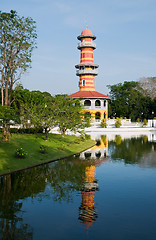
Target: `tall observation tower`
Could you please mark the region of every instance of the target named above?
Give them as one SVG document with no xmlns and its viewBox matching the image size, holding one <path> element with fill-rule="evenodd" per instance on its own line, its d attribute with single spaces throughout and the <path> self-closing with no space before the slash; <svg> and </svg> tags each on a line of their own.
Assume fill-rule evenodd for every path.
<svg viewBox="0 0 156 240">
<path fill-rule="evenodd" d="M 98 65 L 94 63 L 93 52 L 94 49 L 96 49 L 96 43 L 95 45 L 94 41 L 96 38 L 96 36 L 92 34 L 91 30 L 90 30 L 86 28 L 80 33 L 82 34 L 77 37 L 80 41 L 78 44 L 78 48 L 80 51 L 80 64 L 76 65 L 76 75 L 79 76 L 79 91 L 68 96 L 75 99 L 77 98 L 81 98 L 81 101 L 84 106 L 84 110 L 87 116 L 91 115 L 90 116 L 92 121 L 99 121 L 103 119 L 103 118 L 107 119 L 108 115 L 108 99 L 110 99 L 110 97 L 96 91 L 95 90 L 95 82 L 94 78 L 98 75 L 98 70 L 97 72 Z"/>
<path fill-rule="evenodd" d="M 97 64 L 94 64 L 93 54 L 93 50 L 96 48 L 96 44 L 92 41 L 96 39 L 96 38 L 89 29 L 85 29 L 85 31 L 84 29 L 79 37 L 78 35 L 78 40 L 82 41 L 78 44 L 78 48 L 81 52 L 80 59 L 80 64 L 79 64 L 75 66 L 78 70 L 76 71 L 76 75 L 80 77 L 79 82 L 79 87 L 80 91 L 95 91 L 95 86 L 94 77 L 98 74 L 97 70 L 98 66 Z"/>
</svg>

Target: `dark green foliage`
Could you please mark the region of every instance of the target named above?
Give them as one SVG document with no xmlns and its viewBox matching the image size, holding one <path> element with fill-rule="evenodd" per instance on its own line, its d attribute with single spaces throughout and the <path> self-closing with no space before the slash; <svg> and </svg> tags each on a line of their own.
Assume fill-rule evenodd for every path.
<svg viewBox="0 0 156 240">
<path fill-rule="evenodd" d="M 51 96 L 50 93 L 45 92 L 43 93 L 39 91 L 30 91 L 19 86 L 15 90 L 13 95 L 15 100 L 12 104 L 17 114 L 21 116 L 21 121 L 25 128 L 29 129 L 33 126 L 36 128 L 40 128 L 44 129 L 45 137 L 47 141 L 48 137 L 48 134 L 51 129 L 56 126 L 59 126 L 61 133 L 65 134 L 66 130 L 69 129 L 75 131 L 82 127 L 82 118 L 80 112 L 81 112 L 81 108 L 78 100 L 74 100 L 66 97 L 66 95 L 58 95 L 54 97 Z"/>
<path fill-rule="evenodd" d="M 78 100 L 75 100 L 71 98 L 68 98 L 64 95 L 56 95 L 55 97 L 57 108 L 55 111 L 56 117 L 56 123 L 59 127 L 62 134 L 63 136 L 66 132 L 68 128 L 70 130 L 74 132 L 75 132 L 79 129 L 83 128 L 84 127 L 82 123 L 82 116 L 81 112 L 82 108 L 81 107 L 79 103 L 78 105 Z"/>
<path fill-rule="evenodd" d="M 10 128 L 10 133 L 15 133 L 26 134 L 30 134 L 43 133 L 43 128 L 42 127 L 36 128 L 38 127 L 34 128 Z"/>
<path fill-rule="evenodd" d="M 110 90 L 111 101 L 109 103 L 109 117 L 113 118 L 114 117 L 124 117 L 129 118 L 133 121 L 136 121 L 138 117 L 139 118 L 143 121 L 144 118 L 148 119 L 152 118 L 152 112 L 154 112 L 153 116 L 154 115 L 156 115 L 156 107 L 155 98 L 153 99 L 148 95 L 144 95 L 141 87 L 138 82 L 134 82 L 134 81 L 129 82 L 125 81 L 123 84 L 121 83 L 115 85 L 107 86 Z"/>
<path fill-rule="evenodd" d="M 86 117 L 84 120 L 84 126 L 86 127 L 90 127 L 91 125 L 90 121 L 90 117 Z"/>
</svg>

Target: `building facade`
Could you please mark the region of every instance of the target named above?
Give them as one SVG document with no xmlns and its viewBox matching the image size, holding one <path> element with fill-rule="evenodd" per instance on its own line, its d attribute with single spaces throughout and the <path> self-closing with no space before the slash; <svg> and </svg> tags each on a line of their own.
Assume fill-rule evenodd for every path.
<svg viewBox="0 0 156 240">
<path fill-rule="evenodd" d="M 98 71 L 97 70 L 99 66 L 97 66 L 99 65 L 94 63 L 93 52 L 94 49 L 96 49 L 96 43 L 95 45 L 94 41 L 96 38 L 89 29 L 84 29 L 81 33 L 81 35 L 77 37 L 80 42 L 78 45 L 78 49 L 80 50 L 80 64 L 76 65 L 76 75 L 79 76 L 79 91 L 68 96 L 77 99 L 81 99 L 81 102 L 83 106 L 86 116 L 90 116 L 93 122 L 95 121 L 99 121 L 103 119 L 107 119 L 108 115 L 108 101 L 110 97 L 96 91 L 95 90 L 95 81 L 94 77 L 98 75 Z"/>
</svg>

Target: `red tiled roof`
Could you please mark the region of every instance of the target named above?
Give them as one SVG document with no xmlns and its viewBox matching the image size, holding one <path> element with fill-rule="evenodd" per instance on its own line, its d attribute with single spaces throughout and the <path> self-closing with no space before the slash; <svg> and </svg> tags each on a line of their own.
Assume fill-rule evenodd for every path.
<svg viewBox="0 0 156 240">
<path fill-rule="evenodd" d="M 96 91 L 79 91 L 77 92 L 72 94 L 67 97 L 74 98 L 105 98 L 109 99 L 112 98 L 108 96 L 103 94 Z"/>
</svg>

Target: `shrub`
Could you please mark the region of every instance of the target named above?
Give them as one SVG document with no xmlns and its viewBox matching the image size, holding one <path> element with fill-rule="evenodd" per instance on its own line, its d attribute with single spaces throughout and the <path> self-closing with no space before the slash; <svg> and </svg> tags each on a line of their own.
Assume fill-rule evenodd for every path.
<svg viewBox="0 0 156 240">
<path fill-rule="evenodd" d="M 19 158 L 25 158 L 27 154 L 24 150 L 23 148 L 17 148 L 15 154 L 16 157 Z"/>
<path fill-rule="evenodd" d="M 143 122 L 143 126 L 146 126 L 147 124 L 147 119 L 144 119 Z"/>
<path fill-rule="evenodd" d="M 121 123 L 121 119 L 119 118 L 118 117 L 115 123 L 115 127 L 117 128 L 120 128 L 122 124 Z"/>
<path fill-rule="evenodd" d="M 138 123 L 142 122 L 140 120 L 140 118 L 137 118 L 136 122 Z"/>
<path fill-rule="evenodd" d="M 104 128 L 108 127 L 107 126 L 106 119 L 102 119 L 101 123 L 101 127 Z"/>
<path fill-rule="evenodd" d="M 10 132 L 13 133 L 28 134 L 43 133 L 43 128 L 39 127 L 37 128 L 18 128 L 20 129 L 16 128 L 10 128 Z"/>
<path fill-rule="evenodd" d="M 41 153 L 45 154 L 47 151 L 47 149 L 45 145 L 41 145 L 40 148 L 40 153 Z"/>
</svg>

